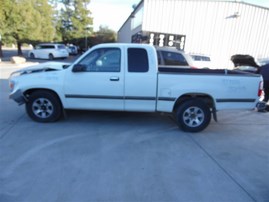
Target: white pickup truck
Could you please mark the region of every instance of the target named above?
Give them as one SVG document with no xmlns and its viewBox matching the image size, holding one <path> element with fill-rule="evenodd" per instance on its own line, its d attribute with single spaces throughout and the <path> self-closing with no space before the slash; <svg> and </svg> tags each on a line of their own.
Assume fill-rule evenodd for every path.
<svg viewBox="0 0 269 202">
<path fill-rule="evenodd" d="M 206 128 L 210 122 L 212 114 L 215 120 L 217 119 L 216 112 L 220 110 L 231 109 L 254 109 L 261 93 L 262 80 L 260 76 L 239 71 L 180 68 L 158 67 L 158 59 L 156 50 L 153 46 L 142 44 L 115 44 L 100 44 L 90 49 L 73 63 L 68 65 L 63 63 L 49 62 L 26 68 L 12 73 L 9 80 L 9 84 L 11 89 L 10 98 L 21 104 L 26 104 L 26 113 L 34 120 L 40 122 L 52 122 L 58 120 L 66 109 L 91 110 L 107 110 L 149 112 L 165 112 L 173 114 L 179 126 L 185 131 L 198 132 Z"/>
</svg>

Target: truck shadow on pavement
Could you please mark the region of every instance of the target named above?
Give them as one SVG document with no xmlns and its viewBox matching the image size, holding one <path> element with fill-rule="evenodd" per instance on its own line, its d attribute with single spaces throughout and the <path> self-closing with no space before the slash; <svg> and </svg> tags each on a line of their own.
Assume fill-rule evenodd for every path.
<svg viewBox="0 0 269 202">
<path fill-rule="evenodd" d="M 66 110 L 66 115 L 59 121 L 62 122 L 86 124 L 96 127 L 112 127 L 110 128 L 126 127 L 126 129 L 132 130 L 135 128 L 140 128 L 140 129 L 144 127 L 149 128 L 166 128 L 177 127 L 176 123 L 174 122 L 172 117 L 167 115 L 158 114 L 158 113 L 131 112 L 109 111 L 90 111 L 70 110 Z"/>
</svg>

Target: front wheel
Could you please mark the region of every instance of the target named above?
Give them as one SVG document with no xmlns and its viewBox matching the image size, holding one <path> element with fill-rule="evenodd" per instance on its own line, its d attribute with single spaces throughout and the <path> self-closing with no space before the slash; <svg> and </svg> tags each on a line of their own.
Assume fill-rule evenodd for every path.
<svg viewBox="0 0 269 202">
<path fill-rule="evenodd" d="M 178 107 L 178 109 L 176 113 L 176 119 L 178 124 L 181 128 L 183 131 L 190 132 L 199 132 L 205 129 L 209 124 L 211 120 L 211 113 L 210 109 L 202 100 L 196 99 L 192 99 L 184 102 Z"/>
<path fill-rule="evenodd" d="M 40 90 L 34 92 L 29 95 L 29 100 L 26 104 L 26 111 L 30 118 L 38 122 L 52 122 L 56 121 L 60 118 L 62 111 L 62 106 L 58 98 L 53 92 Z"/>
</svg>

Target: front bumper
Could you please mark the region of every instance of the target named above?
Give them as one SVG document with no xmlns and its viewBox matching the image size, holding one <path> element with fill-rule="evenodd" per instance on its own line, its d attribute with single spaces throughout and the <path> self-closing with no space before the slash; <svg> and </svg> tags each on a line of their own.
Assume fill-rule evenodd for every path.
<svg viewBox="0 0 269 202">
<path fill-rule="evenodd" d="M 18 90 L 9 95 L 9 98 L 12 99 L 20 105 L 25 104 L 23 103 L 27 102 L 27 99 L 24 95 L 21 90 Z"/>
</svg>

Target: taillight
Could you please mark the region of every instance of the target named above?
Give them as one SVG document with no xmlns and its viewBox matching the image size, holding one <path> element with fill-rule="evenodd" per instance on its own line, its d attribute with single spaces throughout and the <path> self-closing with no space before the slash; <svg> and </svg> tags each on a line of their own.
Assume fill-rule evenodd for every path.
<svg viewBox="0 0 269 202">
<path fill-rule="evenodd" d="M 260 81 L 259 86 L 258 93 L 258 97 L 261 97 L 262 96 L 263 88 L 263 81 Z"/>
</svg>

